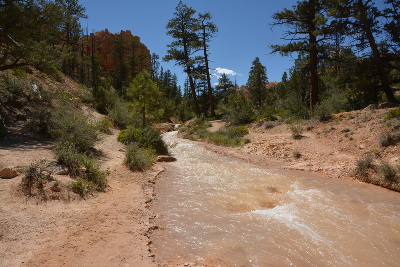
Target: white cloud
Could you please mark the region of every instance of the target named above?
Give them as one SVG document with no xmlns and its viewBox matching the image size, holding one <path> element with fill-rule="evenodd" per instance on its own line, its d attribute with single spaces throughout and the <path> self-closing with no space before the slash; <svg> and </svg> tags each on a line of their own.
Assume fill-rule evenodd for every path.
<svg viewBox="0 0 400 267">
<path fill-rule="evenodd" d="M 235 76 L 236 75 L 241 75 L 237 73 L 232 70 L 227 69 L 225 68 L 221 68 L 219 67 L 215 69 L 216 73 L 219 74 L 223 74 Z"/>
</svg>

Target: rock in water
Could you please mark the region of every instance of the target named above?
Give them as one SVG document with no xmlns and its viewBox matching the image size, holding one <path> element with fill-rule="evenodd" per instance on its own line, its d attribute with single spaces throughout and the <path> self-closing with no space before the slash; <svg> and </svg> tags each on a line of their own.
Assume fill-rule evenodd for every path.
<svg viewBox="0 0 400 267">
<path fill-rule="evenodd" d="M 160 155 L 159 157 L 158 155 L 157 162 L 172 162 L 176 161 L 176 158 L 173 157 L 168 155 Z"/>
</svg>

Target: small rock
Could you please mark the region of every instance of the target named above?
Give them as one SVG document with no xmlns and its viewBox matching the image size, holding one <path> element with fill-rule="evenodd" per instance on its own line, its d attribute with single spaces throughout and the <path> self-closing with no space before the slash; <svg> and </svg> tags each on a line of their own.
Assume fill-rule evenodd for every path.
<svg viewBox="0 0 400 267">
<path fill-rule="evenodd" d="M 255 128 L 258 127 L 262 127 L 267 121 L 268 123 L 268 119 L 264 118 L 260 120 L 255 126 Z"/>
<path fill-rule="evenodd" d="M 3 179 L 10 179 L 15 177 L 18 176 L 18 172 L 13 168 L 8 167 L 4 168 L 0 171 L 0 177 Z"/>
<path fill-rule="evenodd" d="M 173 162 L 177 160 L 177 159 L 171 156 L 167 155 L 160 155 L 159 157 L 158 155 L 157 162 Z"/>
<path fill-rule="evenodd" d="M 50 189 L 54 191 L 59 192 L 61 191 L 61 189 L 58 182 L 56 181 L 52 181 L 50 184 Z"/>
<path fill-rule="evenodd" d="M 377 105 L 375 104 L 371 104 L 365 108 L 363 109 L 366 110 L 372 110 L 377 108 Z"/>
<path fill-rule="evenodd" d="M 53 162 L 48 162 L 50 163 L 46 166 L 52 170 L 52 174 L 53 173 L 57 175 L 68 175 L 69 173 L 68 169 L 63 165 L 58 164 L 56 161 L 51 161 Z"/>
</svg>

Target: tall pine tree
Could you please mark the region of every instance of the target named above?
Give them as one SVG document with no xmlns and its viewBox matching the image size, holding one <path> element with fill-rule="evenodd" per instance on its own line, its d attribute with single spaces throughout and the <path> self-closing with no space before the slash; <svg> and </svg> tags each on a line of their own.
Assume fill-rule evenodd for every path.
<svg viewBox="0 0 400 267">
<path fill-rule="evenodd" d="M 267 96 L 266 85 L 268 82 L 266 67 L 262 65 L 258 57 L 256 57 L 252 64 L 251 71 L 250 69 L 248 80 L 246 85 L 248 89 L 253 105 L 257 108 L 260 108 L 265 101 Z"/>
</svg>

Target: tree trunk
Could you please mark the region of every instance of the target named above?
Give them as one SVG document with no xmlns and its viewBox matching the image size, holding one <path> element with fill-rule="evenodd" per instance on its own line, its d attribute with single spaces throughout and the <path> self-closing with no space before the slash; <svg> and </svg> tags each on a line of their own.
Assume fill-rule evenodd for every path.
<svg viewBox="0 0 400 267">
<path fill-rule="evenodd" d="M 207 81 L 208 91 L 208 96 L 210 104 L 211 114 L 212 117 L 215 117 L 215 110 L 213 98 L 213 92 L 210 79 L 209 67 L 208 62 L 208 58 L 206 42 L 206 35 L 205 28 L 203 25 L 203 44 L 204 56 L 206 72 Z"/>
<path fill-rule="evenodd" d="M 397 102 L 395 97 L 390 86 L 389 80 L 387 74 L 384 67 L 384 63 L 381 57 L 380 53 L 376 44 L 375 39 L 372 33 L 370 22 L 368 21 L 367 14 L 365 7 L 362 0 L 358 0 L 358 5 L 360 13 L 360 19 L 363 28 L 365 32 L 370 46 L 373 54 L 373 58 L 375 62 L 381 82 L 383 90 L 389 102 L 395 103 Z"/>
<path fill-rule="evenodd" d="M 310 110 L 313 114 L 315 104 L 318 102 L 318 60 L 317 39 L 315 35 L 314 35 L 316 28 L 314 20 L 315 20 L 315 4 L 316 6 L 315 0 L 309 0 L 310 10 L 308 21 L 309 29 L 309 35 L 310 49 L 309 53 L 310 57 L 310 81 L 311 85 L 310 90 Z"/>
<path fill-rule="evenodd" d="M 193 103 L 196 115 L 199 116 L 200 116 L 200 111 L 198 103 L 197 98 L 194 81 L 193 80 L 191 68 L 192 67 L 188 66 L 186 68 L 187 75 L 188 75 L 191 92 L 193 100 Z"/>
<path fill-rule="evenodd" d="M 197 98 L 194 81 L 193 81 L 191 65 L 192 64 L 188 64 L 190 57 L 189 59 L 189 54 L 187 44 L 187 40 L 183 39 L 183 45 L 184 53 L 186 61 L 186 72 L 188 76 L 189 80 L 190 87 L 193 100 L 193 103 L 196 115 L 199 116 L 200 116 L 200 111 L 198 103 Z"/>
</svg>

